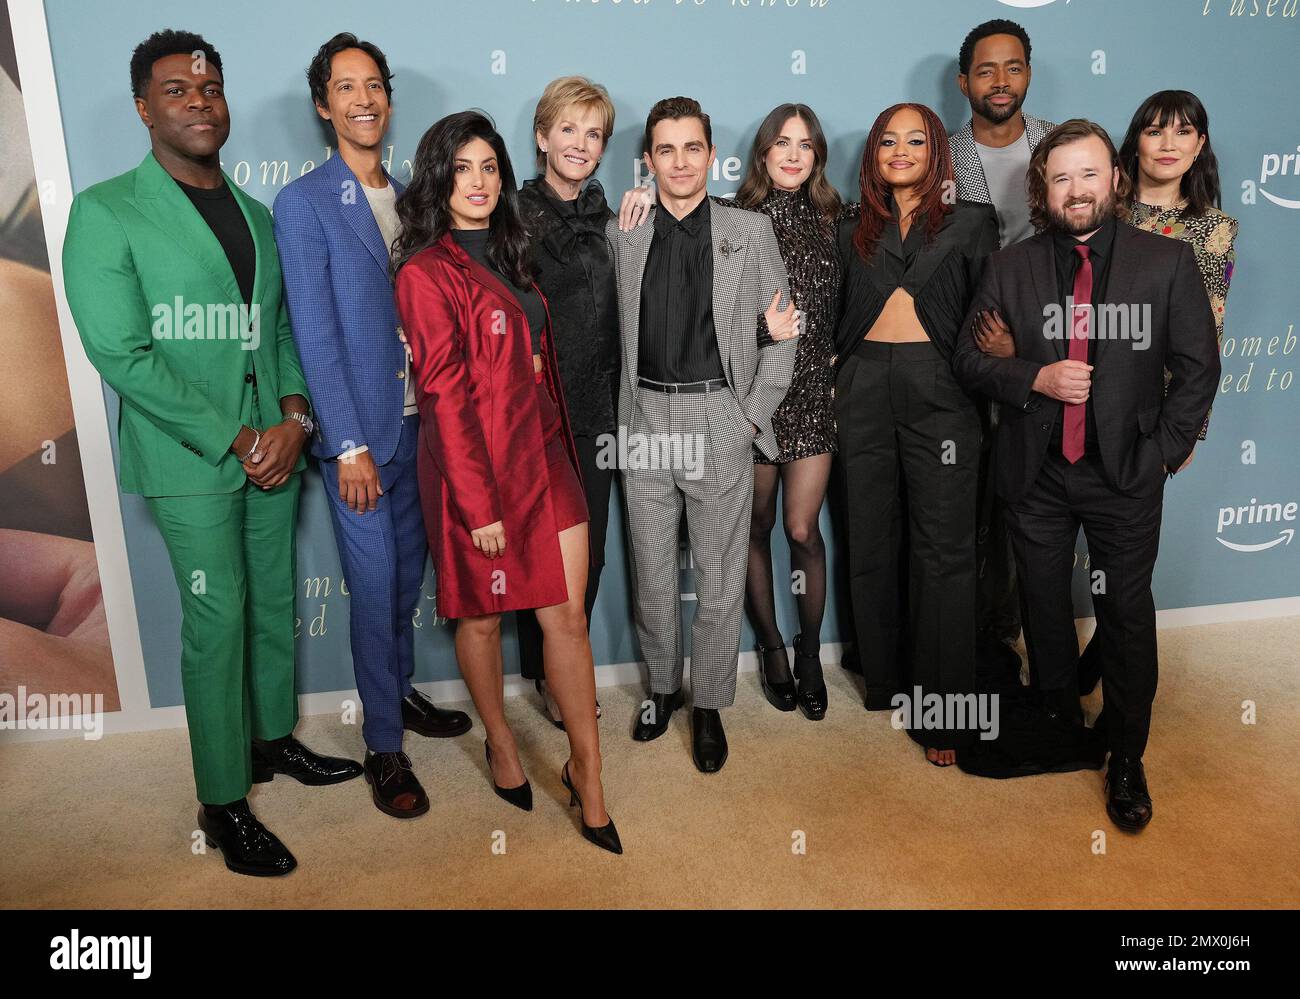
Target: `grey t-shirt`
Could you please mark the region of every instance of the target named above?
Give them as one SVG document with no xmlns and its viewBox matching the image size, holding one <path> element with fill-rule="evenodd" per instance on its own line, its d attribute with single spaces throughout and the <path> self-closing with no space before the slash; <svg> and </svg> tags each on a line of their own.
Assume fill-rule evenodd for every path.
<svg viewBox="0 0 1300 999">
<path fill-rule="evenodd" d="M 997 148 L 975 143 L 999 223 L 1001 247 L 1006 247 L 1034 234 L 1027 200 L 1026 173 L 1030 164 L 1031 154 L 1026 134 L 1022 132 L 1020 138 L 1006 147 Z"/>
<path fill-rule="evenodd" d="M 377 189 L 361 185 L 386 245 L 390 250 L 398 232 L 400 224 L 395 208 L 396 193 L 391 184 L 385 187 Z M 408 360 L 405 375 L 405 388 L 404 415 L 413 415 L 419 412 Z"/>
</svg>

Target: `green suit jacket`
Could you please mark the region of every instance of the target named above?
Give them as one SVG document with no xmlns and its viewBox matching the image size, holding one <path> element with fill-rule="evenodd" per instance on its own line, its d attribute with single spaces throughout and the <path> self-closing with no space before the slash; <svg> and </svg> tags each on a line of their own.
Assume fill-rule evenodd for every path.
<svg viewBox="0 0 1300 999">
<path fill-rule="evenodd" d="M 89 359 L 121 399 L 119 418 L 120 483 L 123 491 L 151 496 L 199 495 L 235 491 L 247 481 L 240 462 L 229 450 L 249 412 L 250 374 L 256 377 L 264 426 L 280 421 L 280 398 L 308 393 L 291 332 L 269 210 L 226 179 L 247 220 L 257 254 L 253 301 L 247 309 L 220 243 L 196 208 L 150 152 L 136 169 L 86 189 L 73 200 L 63 254 L 64 283 L 71 310 Z"/>
</svg>

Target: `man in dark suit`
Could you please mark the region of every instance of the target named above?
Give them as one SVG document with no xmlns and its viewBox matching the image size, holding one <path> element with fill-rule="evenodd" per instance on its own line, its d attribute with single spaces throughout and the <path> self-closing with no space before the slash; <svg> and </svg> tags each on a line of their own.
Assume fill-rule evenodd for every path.
<svg viewBox="0 0 1300 999">
<path fill-rule="evenodd" d="M 1077 685 L 1078 648 L 1071 596 L 1075 540 L 1082 525 L 1091 555 L 1090 579 L 1102 640 L 1105 710 L 1098 723 L 1110 753 L 1106 811 L 1121 828 L 1137 832 L 1149 822 L 1153 811 L 1142 764 L 1157 679 L 1156 627 L 1151 582 L 1158 547 L 1165 478 L 1184 467 L 1215 392 L 1220 369 L 1214 322 L 1189 245 L 1134 229 L 1116 218 L 1130 187 L 1110 138 L 1100 126 L 1075 118 L 1046 135 L 1030 162 L 1029 189 L 1034 222 L 1044 232 L 992 255 L 953 359 L 959 381 L 1003 404 L 1003 422 L 995 448 L 996 489 L 1004 498 L 1023 596 L 1026 640 L 1049 716 L 1068 729 L 1082 724 Z M 1015 357 L 983 355 L 974 339 L 992 309 L 1004 319 L 1015 342 Z"/>
</svg>

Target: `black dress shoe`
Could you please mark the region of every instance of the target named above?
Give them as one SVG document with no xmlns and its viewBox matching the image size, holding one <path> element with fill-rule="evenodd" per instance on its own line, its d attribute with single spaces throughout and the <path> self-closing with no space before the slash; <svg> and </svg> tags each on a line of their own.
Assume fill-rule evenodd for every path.
<svg viewBox="0 0 1300 999">
<path fill-rule="evenodd" d="M 413 688 L 411 693 L 402 699 L 401 706 L 401 713 L 404 728 L 426 737 L 441 738 L 454 737 L 469 731 L 472 726 L 472 721 L 466 712 L 439 708 L 417 689 Z"/>
<path fill-rule="evenodd" d="M 617 830 L 611 816 L 609 821 L 604 826 L 596 827 L 588 826 L 585 822 L 585 815 L 581 799 L 570 779 L 567 761 L 562 771 L 562 784 L 571 792 L 570 807 L 577 805 L 580 809 L 580 818 L 582 834 L 587 840 L 607 851 L 621 855 L 623 850 Z"/>
<path fill-rule="evenodd" d="M 706 773 L 714 773 L 719 771 L 725 763 L 728 755 L 728 746 L 719 711 L 715 709 L 692 708 L 692 751 L 695 764 L 700 771 Z"/>
<path fill-rule="evenodd" d="M 670 694 L 652 693 L 649 698 L 650 707 L 646 706 L 644 701 L 638 709 L 638 714 L 632 737 L 637 741 L 652 741 L 662 735 L 667 729 L 672 713 L 684 705 L 683 691 L 679 688 Z"/>
<path fill-rule="evenodd" d="M 427 813 L 430 806 L 429 800 L 413 771 L 410 759 L 402 752 L 374 753 L 367 751 L 364 764 L 365 778 L 370 785 L 374 804 L 381 811 L 396 818 L 413 818 Z"/>
<path fill-rule="evenodd" d="M 527 779 L 519 786 L 508 788 L 497 785 L 491 769 L 491 754 L 490 747 L 485 740 L 485 753 L 490 775 L 495 793 L 504 800 L 522 810 L 531 811 L 533 807 L 533 798 L 530 783 Z"/>
<path fill-rule="evenodd" d="M 1145 779 L 1144 768 L 1141 760 L 1118 759 L 1112 754 L 1106 779 L 1107 801 L 1107 813 L 1115 824 L 1126 831 L 1137 832 L 1143 829 L 1152 818 L 1153 807 Z"/>
<path fill-rule="evenodd" d="M 825 716 L 828 702 L 827 693 L 821 666 L 820 655 L 801 651 L 802 634 L 794 640 L 795 658 L 794 673 L 797 683 L 797 702 L 800 709 L 809 720 L 822 720 Z"/>
<path fill-rule="evenodd" d="M 766 698 L 778 711 L 788 712 L 796 709 L 796 687 L 792 679 L 781 681 L 773 681 L 769 679 L 769 669 L 774 673 L 790 675 L 789 664 L 785 648 L 782 644 L 772 648 L 767 648 L 760 644 L 756 644 L 759 660 L 760 685 Z"/>
<path fill-rule="evenodd" d="M 364 770 L 360 763 L 347 759 L 323 756 L 313 752 L 291 735 L 274 740 L 252 740 L 252 759 L 253 781 L 258 784 L 272 780 L 275 774 L 283 774 L 294 778 L 304 785 L 315 786 L 335 784 L 361 776 Z"/>
<path fill-rule="evenodd" d="M 233 872 L 253 876 L 279 876 L 287 874 L 297 866 L 296 859 L 274 834 L 265 828 L 252 813 L 245 798 L 236 802 L 209 810 L 209 806 L 201 805 L 198 814 L 198 824 L 208 847 L 220 850 L 226 866 Z"/>
</svg>

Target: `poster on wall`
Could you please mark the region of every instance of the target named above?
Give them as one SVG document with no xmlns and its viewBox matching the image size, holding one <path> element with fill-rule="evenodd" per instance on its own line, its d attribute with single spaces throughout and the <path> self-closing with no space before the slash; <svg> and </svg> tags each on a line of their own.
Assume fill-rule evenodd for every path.
<svg viewBox="0 0 1300 999">
<path fill-rule="evenodd" d="M 34 170 L 10 22 L 7 16 L 0 20 L 0 423 L 6 430 L 0 437 L 0 674 L 0 722 L 8 727 L 52 727 L 59 719 L 117 712 L 120 702 L 74 414 L 41 215 L 42 201 Z"/>
</svg>

